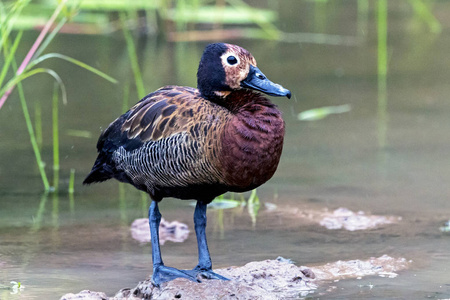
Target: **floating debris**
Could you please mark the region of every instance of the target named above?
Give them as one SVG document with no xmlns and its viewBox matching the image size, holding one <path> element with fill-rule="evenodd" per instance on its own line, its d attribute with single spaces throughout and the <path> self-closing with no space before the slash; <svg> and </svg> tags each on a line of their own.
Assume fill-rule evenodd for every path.
<svg viewBox="0 0 450 300">
<path fill-rule="evenodd" d="M 328 263 L 324 265 L 311 268 L 318 280 L 324 280 L 331 281 L 354 278 L 360 279 L 365 276 L 377 275 L 381 277 L 393 278 L 398 276 L 397 271 L 403 270 L 408 268 L 412 261 L 404 258 L 393 258 L 387 255 L 383 255 L 377 258 L 372 257 L 367 260 L 359 260 L 339 261 L 332 263 Z"/>
<path fill-rule="evenodd" d="M 304 111 L 298 114 L 298 119 L 301 121 L 314 121 L 323 119 L 329 115 L 334 114 L 338 114 L 345 113 L 351 111 L 351 105 L 349 104 L 343 104 L 345 105 L 334 106 L 330 106 L 318 108 L 313 109 Z"/>
<path fill-rule="evenodd" d="M 10 294 L 17 294 L 24 289 L 24 287 L 21 283 L 21 282 L 12 281 L 9 283 L 13 286 L 11 286 L 11 290 Z"/>
<path fill-rule="evenodd" d="M 446 222 L 445 222 L 444 226 L 439 228 L 441 232 L 449 233 L 450 231 L 450 220 Z"/>
<path fill-rule="evenodd" d="M 395 223 L 401 220 L 401 217 L 390 216 L 368 215 L 361 211 L 356 213 L 346 208 L 338 208 L 331 213 L 327 212 L 323 213 L 323 216 L 319 223 L 321 225 L 329 229 L 333 230 L 340 229 L 344 229 L 349 231 L 364 230 L 375 228 L 381 225 Z"/>
<path fill-rule="evenodd" d="M 188 238 L 189 234 L 189 230 L 187 225 L 183 223 L 176 221 L 168 222 L 162 218 L 160 223 L 159 232 L 160 244 L 163 245 L 166 241 L 177 242 L 184 242 Z M 131 226 L 131 232 L 133 239 L 134 239 L 142 243 L 147 243 L 151 242 L 149 223 L 147 218 L 141 218 L 134 221 Z"/>
<path fill-rule="evenodd" d="M 277 205 L 273 203 L 265 202 L 264 201 L 264 205 L 267 211 L 275 211 L 277 209 Z"/>
</svg>

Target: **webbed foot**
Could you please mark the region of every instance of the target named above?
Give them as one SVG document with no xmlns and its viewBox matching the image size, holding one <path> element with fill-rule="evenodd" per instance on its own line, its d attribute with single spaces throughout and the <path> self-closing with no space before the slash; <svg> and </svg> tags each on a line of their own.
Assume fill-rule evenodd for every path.
<svg viewBox="0 0 450 300">
<path fill-rule="evenodd" d="M 202 271 L 198 271 L 198 273 L 202 278 L 209 279 L 214 279 L 227 281 L 231 280 L 227 278 L 214 272 L 211 270 L 206 270 Z"/>
<path fill-rule="evenodd" d="M 190 272 L 187 272 L 183 270 L 179 270 L 175 268 L 169 267 L 162 265 L 161 265 L 154 268 L 152 278 L 152 284 L 157 287 L 159 287 L 161 283 L 167 282 L 173 280 L 177 278 L 185 278 L 195 282 L 202 282 L 198 279 L 196 274 L 190 274 Z"/>
<path fill-rule="evenodd" d="M 199 268 L 198 266 L 191 270 L 183 270 L 183 272 L 185 272 L 197 278 L 198 278 L 200 274 L 200 278 L 205 279 L 214 279 L 227 281 L 231 280 L 227 278 L 212 271 L 212 269 Z"/>
</svg>

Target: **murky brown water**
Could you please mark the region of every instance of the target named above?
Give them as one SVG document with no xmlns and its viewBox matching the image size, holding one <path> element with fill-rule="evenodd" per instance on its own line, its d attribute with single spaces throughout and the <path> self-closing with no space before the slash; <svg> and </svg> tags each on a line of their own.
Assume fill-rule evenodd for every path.
<svg viewBox="0 0 450 300">
<path fill-rule="evenodd" d="M 261 201 L 276 204 L 279 210 L 336 208 L 341 207 L 384 215 L 402 216 L 401 223 L 363 232 L 331 231 L 317 225 L 304 225 L 288 213 L 270 212 L 261 209 L 254 226 L 246 208 L 208 212 L 208 238 L 214 266 L 221 267 L 281 256 L 290 258 L 303 266 L 347 259 L 364 259 L 385 254 L 414 260 L 412 267 L 393 279 L 375 277 L 331 283 L 337 287 L 328 297 L 347 298 L 445 299 L 450 297 L 450 236 L 438 230 L 450 216 L 450 117 L 450 55 L 450 25 L 445 17 L 450 14 L 450 3 L 439 2 L 435 11 L 443 26 L 442 34 L 432 35 L 407 6 L 409 1 L 392 6 L 389 23 L 389 67 L 386 118 L 379 118 L 376 73 L 376 34 L 374 20 L 370 20 L 367 41 L 357 46 L 302 45 L 259 41 L 234 41 L 252 52 L 263 72 L 274 81 L 281 83 L 293 92 L 293 99 L 273 99 L 283 111 L 287 125 L 286 143 L 281 163 L 274 178 L 258 190 Z M 52 61 L 45 65 L 56 70 L 67 84 L 69 103 L 60 110 L 61 154 L 61 193 L 42 197 L 40 178 L 36 168 L 17 95 L 12 95 L 0 113 L 0 285 L 8 285 L 11 280 L 22 282 L 25 288 L 19 295 L 10 295 L 8 290 L 0 290 L 0 299 L 58 299 L 63 293 L 91 289 L 113 294 L 121 288 L 134 286 L 151 272 L 150 246 L 133 242 L 129 229 L 132 220 L 147 215 L 147 203 L 129 186 L 120 191 L 117 181 L 83 188 L 81 182 L 96 157 L 95 148 L 97 136 L 122 110 L 124 84 L 133 82 L 125 45 L 121 36 L 84 36 L 60 35 L 48 50 L 72 56 L 93 65 L 121 81 L 117 86 L 64 62 Z M 205 43 L 167 44 L 151 39 L 140 43 L 140 60 L 146 88 L 149 92 L 167 84 L 195 86 L 197 64 Z M 41 76 L 27 80 L 25 86 L 31 112 L 35 101 L 40 101 L 42 108 L 44 137 L 43 154 L 51 170 L 51 79 Z M 166 264 L 184 268 L 196 265 L 196 236 L 192 233 L 184 243 L 167 243 L 161 247 Z M 330 33 L 352 35 L 356 32 L 356 7 L 349 2 L 334 4 L 335 11 L 324 25 Z M 282 5 L 282 29 L 293 31 L 315 31 L 311 17 L 305 12 L 312 4 L 294 4 L 296 10 Z M 297 120 L 297 113 L 312 108 L 350 103 L 352 112 L 327 117 L 320 121 L 302 122 Z M 186 201 L 164 200 L 160 210 L 167 220 L 178 220 L 192 226 L 193 207 Z M 66 192 L 70 168 L 76 168 L 75 196 L 71 199 Z M 69 130 L 84 130 L 92 133 L 92 138 L 73 137 Z M 132 88 L 130 105 L 139 100 Z M 31 44 L 36 33 L 29 33 L 26 40 Z M 297 9 L 301 15 L 289 18 Z"/>
</svg>

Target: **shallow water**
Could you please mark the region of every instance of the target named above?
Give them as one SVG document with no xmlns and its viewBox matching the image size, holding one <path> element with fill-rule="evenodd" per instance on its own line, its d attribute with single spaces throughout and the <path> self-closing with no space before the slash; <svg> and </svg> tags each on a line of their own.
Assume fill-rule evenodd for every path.
<svg viewBox="0 0 450 300">
<path fill-rule="evenodd" d="M 399 4 L 393 5 L 389 21 L 389 67 L 386 117 L 379 113 L 376 74 L 376 34 L 374 20 L 370 20 L 368 38 L 358 46 L 339 46 L 277 43 L 268 41 L 233 41 L 253 52 L 260 68 L 270 79 L 292 90 L 293 99 L 273 99 L 283 111 L 287 126 L 283 157 L 275 177 L 257 191 L 262 203 L 276 203 L 277 210 L 271 211 L 261 208 L 254 224 L 246 208 L 208 211 L 208 238 L 214 266 L 221 267 L 281 256 L 290 258 L 301 265 L 321 264 L 338 260 L 361 259 L 386 254 L 413 260 L 412 266 L 393 279 L 374 277 L 330 283 L 321 289 L 336 286 L 326 297 L 351 298 L 441 299 L 450 297 L 450 236 L 438 230 L 450 217 L 450 170 L 449 166 L 450 92 L 449 25 L 445 18 L 450 12 L 450 4 L 439 2 L 435 11 L 443 26 L 441 35 L 432 35 L 410 10 Z M 0 299 L 56 299 L 65 293 L 91 289 L 112 295 L 121 288 L 134 286 L 151 273 L 150 246 L 137 243 L 131 237 L 129 227 L 133 219 L 146 216 L 148 201 L 132 188 L 112 182 L 86 187 L 80 185 L 95 159 L 96 136 L 122 111 L 124 85 L 133 83 L 125 45 L 120 35 L 102 36 L 59 35 L 49 50 L 75 57 L 104 71 L 121 81 L 114 85 L 64 62 L 50 61 L 45 65 L 56 70 L 66 83 L 70 103 L 60 108 L 61 169 L 60 193 L 44 196 L 16 93 L 12 95 L 0 113 L 0 285 L 8 285 L 11 280 L 22 282 L 25 288 L 19 295 L 10 295 L 8 290 L 0 290 Z M 151 91 L 168 84 L 196 86 L 195 73 L 205 43 L 170 44 L 149 39 L 139 41 L 139 54 L 146 90 Z M 318 225 L 303 224 L 291 212 L 297 209 L 335 209 L 339 207 L 381 215 L 402 216 L 402 222 L 367 231 L 328 230 Z M 41 76 L 27 80 L 25 86 L 31 112 L 35 101 L 42 104 L 44 141 L 43 153 L 49 175 L 51 168 L 51 79 Z M 196 236 L 192 233 L 184 243 L 166 243 L 161 249 L 167 265 L 189 268 L 196 264 Z M 355 35 L 355 5 L 339 1 L 325 26 L 329 33 Z M 294 10 L 281 5 L 282 29 L 293 31 L 315 31 L 315 26 L 307 12 L 313 4 L 295 4 Z M 177 220 L 193 227 L 193 207 L 186 201 L 169 199 L 162 202 L 161 211 L 166 221 Z M 302 122 L 297 120 L 297 113 L 308 109 L 350 103 L 351 112 L 330 116 L 320 121 Z M 76 168 L 75 194 L 72 198 L 66 193 L 70 168 Z M 92 133 L 92 138 L 74 137 L 69 130 L 83 130 Z M 134 104 L 139 98 L 131 87 L 129 105 Z M 37 33 L 28 33 L 25 40 L 30 46 Z M 298 9 L 302 16 L 289 18 Z M 311 298 L 320 296 L 318 290 Z"/>
</svg>

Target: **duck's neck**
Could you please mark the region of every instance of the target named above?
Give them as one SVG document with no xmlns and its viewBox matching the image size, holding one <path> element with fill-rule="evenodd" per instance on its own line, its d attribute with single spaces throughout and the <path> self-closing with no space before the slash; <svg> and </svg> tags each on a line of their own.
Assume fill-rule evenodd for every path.
<svg viewBox="0 0 450 300">
<path fill-rule="evenodd" d="M 245 111 L 249 109 L 255 105 L 259 106 L 276 107 L 275 105 L 270 102 L 271 101 L 259 93 L 249 90 L 241 89 L 243 90 L 231 91 L 215 92 L 205 97 L 210 101 L 224 107 L 234 114 Z"/>
</svg>

